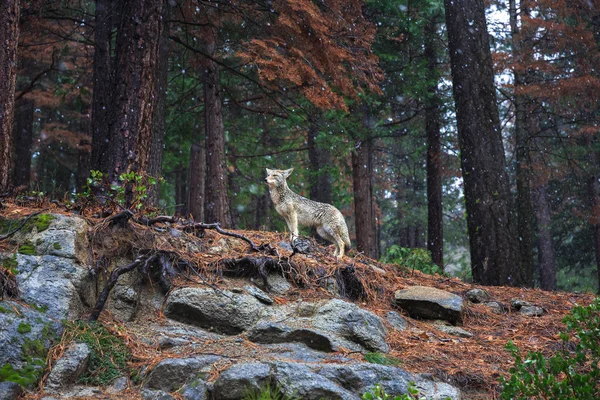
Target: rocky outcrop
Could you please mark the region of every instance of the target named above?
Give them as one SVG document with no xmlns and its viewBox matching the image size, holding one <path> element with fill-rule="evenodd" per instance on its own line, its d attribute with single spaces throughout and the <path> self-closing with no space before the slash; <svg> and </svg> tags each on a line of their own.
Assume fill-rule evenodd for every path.
<svg viewBox="0 0 600 400">
<path fill-rule="evenodd" d="M 172 292 L 166 303 L 164 312 L 167 317 L 219 333 L 230 335 L 238 334 L 249 329 L 257 322 L 264 306 L 253 296 L 242 294 L 237 294 L 227 290 L 219 291 L 208 288 L 182 288 Z"/>
<path fill-rule="evenodd" d="M 280 324 L 268 322 L 259 322 L 248 334 L 248 339 L 254 342 L 270 344 L 296 342 L 305 344 L 306 346 L 315 350 L 326 352 L 334 351 L 335 346 L 331 338 L 324 333 L 313 329 L 301 328 L 296 329 Z"/>
<path fill-rule="evenodd" d="M 395 304 L 407 312 L 412 318 L 433 319 L 439 319 L 446 320 L 453 323 L 459 322 L 462 318 L 462 297 L 445 291 L 430 287 L 418 286 L 414 286 L 406 289 L 395 292 Z"/>
<path fill-rule="evenodd" d="M 369 351 L 389 353 L 389 347 L 386 341 L 386 330 L 380 318 L 371 312 L 362 309 L 353 303 L 351 303 L 337 299 L 332 299 L 319 308 L 316 313 L 313 320 L 314 326 L 321 330 L 334 333 L 348 340 L 358 344 Z"/>
<path fill-rule="evenodd" d="M 409 382 L 414 382 L 420 390 L 420 395 L 428 399 L 460 399 L 460 392 L 450 385 L 439 382 L 435 382 L 426 377 L 413 375 L 400 368 L 367 363 L 343 364 L 319 364 L 321 365 L 284 362 L 274 362 L 270 363 L 251 363 L 234 365 L 220 375 L 213 386 L 213 400 L 230 400 L 242 398 L 250 391 L 257 391 L 269 384 L 273 388 L 277 388 L 281 393 L 303 399 L 338 399 L 359 400 L 364 393 L 370 390 L 377 384 L 381 384 L 389 395 L 396 396 L 408 393 Z"/>
</svg>

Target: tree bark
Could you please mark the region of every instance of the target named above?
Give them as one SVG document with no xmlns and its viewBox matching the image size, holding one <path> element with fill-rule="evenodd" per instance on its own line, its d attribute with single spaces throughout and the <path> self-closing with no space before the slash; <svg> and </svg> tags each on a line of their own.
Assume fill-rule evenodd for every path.
<svg viewBox="0 0 600 400">
<path fill-rule="evenodd" d="M 220 83 L 220 74 L 218 65 L 213 60 L 205 59 L 204 64 L 204 92 L 206 147 L 207 153 L 207 169 L 205 213 L 206 221 L 210 223 L 218 222 L 224 227 L 231 227 L 231 220 L 229 205 L 229 198 L 227 188 L 227 173 L 225 155 L 225 144 Z M 208 54 L 214 54 L 216 49 L 216 33 L 212 28 L 205 44 Z"/>
<path fill-rule="evenodd" d="M 367 256 L 376 259 L 378 258 L 378 247 L 376 241 L 376 222 L 374 218 L 374 204 L 372 182 L 372 146 L 371 141 L 367 139 L 358 143 L 352 155 L 354 200 L 355 210 L 355 222 L 357 247 L 358 251 L 362 252 Z"/>
<path fill-rule="evenodd" d="M 112 95 L 113 91 L 112 80 L 112 70 L 114 62 L 111 52 L 111 45 L 112 29 L 115 25 L 114 6 L 113 0 L 96 0 L 94 43 L 93 78 L 93 87 L 91 121 L 92 149 L 90 167 L 93 170 L 108 172 L 109 168 L 109 159 L 108 154 L 112 120 Z"/>
<path fill-rule="evenodd" d="M 517 233 L 519 242 L 520 260 L 520 268 L 519 273 L 514 275 L 514 284 L 520 286 L 534 287 L 534 279 L 533 239 L 534 219 L 534 213 L 532 200 L 531 179 L 530 142 L 531 137 L 527 120 L 531 116 L 527 106 L 529 99 L 524 95 L 517 93 L 526 80 L 517 67 L 513 68 L 515 91 L 513 101 L 515 113 L 515 123 L 514 127 L 516 148 L 516 178 L 517 194 L 516 198 L 517 214 Z M 513 64 L 518 64 L 523 57 L 521 50 L 520 36 L 518 24 L 518 12 L 515 0 L 509 0 L 509 10 L 512 41 Z"/>
<path fill-rule="evenodd" d="M 598 172 L 600 169 L 600 156 L 596 149 L 598 138 L 592 138 L 589 142 L 590 153 L 589 155 L 591 171 L 588 177 L 587 183 L 589 196 L 590 208 L 590 224 L 592 225 L 595 256 L 597 270 L 598 288 L 598 293 L 600 293 L 600 173 Z"/>
<path fill-rule="evenodd" d="M 13 121 L 15 94 L 17 63 L 17 49 L 19 37 L 20 0 L 3 0 L 0 4 L 0 194 L 10 189 L 12 185 L 11 179 L 13 175 L 12 169 L 13 153 Z"/>
<path fill-rule="evenodd" d="M 153 96 L 156 92 L 158 62 L 160 55 L 160 46 L 164 25 L 165 0 L 158 1 L 146 0 L 125 0 L 123 4 L 123 11 L 117 39 L 114 82 L 114 110 L 115 122 L 112 128 L 110 144 L 110 163 L 109 178 L 111 182 L 117 181 L 119 175 L 126 172 L 147 173 L 149 168 L 150 152 L 153 134 L 152 124 L 156 105 Z"/>
<path fill-rule="evenodd" d="M 14 125 L 14 167 L 13 186 L 20 187 L 29 188 L 31 171 L 31 161 L 33 138 L 34 104 L 33 100 L 22 98 L 16 105 L 16 109 Z"/>
<path fill-rule="evenodd" d="M 331 152 L 317 143 L 317 138 L 319 131 L 319 120 L 318 111 L 314 110 L 310 121 L 310 125 L 307 136 L 307 140 L 309 151 L 310 191 L 310 199 L 320 202 L 330 204 L 333 202 L 331 177 L 329 168 L 331 164 Z"/>
<path fill-rule="evenodd" d="M 196 143 L 191 146 L 190 155 L 189 186 L 189 199 L 188 203 L 189 211 L 192 215 L 195 221 L 205 222 L 204 213 L 205 187 L 206 167 L 206 151 L 203 143 Z"/>
<path fill-rule="evenodd" d="M 495 93 L 491 56 L 483 0 L 466 0 L 462 1 L 444 0 L 448 34 L 454 96 L 456 108 L 459 144 L 461 151 L 461 165 L 464 184 L 468 229 L 470 242 L 472 275 L 475 282 L 488 285 L 512 285 L 515 281 L 515 266 L 519 265 L 519 248 L 512 222 L 509 185 Z"/>
<path fill-rule="evenodd" d="M 547 184 L 541 184 L 533 189 L 533 201 L 535 205 L 535 209 L 537 230 L 537 242 L 540 284 L 541 289 L 548 290 L 556 290 L 556 261 L 553 249 L 552 234 L 550 229 L 551 215 L 551 210 L 547 195 Z"/>
<path fill-rule="evenodd" d="M 166 102 L 168 81 L 169 63 L 169 24 L 168 26 L 169 7 L 166 5 L 162 21 L 162 34 L 160 38 L 157 71 L 157 80 L 155 90 L 154 98 L 156 102 L 156 108 L 154 112 L 152 126 L 152 141 L 150 151 L 150 157 L 148 169 L 148 174 L 157 179 L 157 184 L 151 185 L 148 189 L 148 203 L 155 207 L 159 205 L 160 185 L 159 180 L 162 168 L 163 152 L 163 147 L 165 138 L 166 110 Z"/>
<path fill-rule="evenodd" d="M 427 63 L 429 81 L 428 96 L 426 100 L 425 113 L 427 141 L 427 157 L 426 161 L 427 179 L 427 196 L 428 212 L 427 247 L 431 254 L 432 261 L 443 269 L 443 219 L 442 196 L 442 155 L 440 131 L 441 127 L 440 118 L 440 103 L 437 89 L 439 77 L 437 66 L 437 50 L 435 44 L 435 40 L 437 36 L 437 18 L 433 18 L 425 25 L 425 45 L 424 52 Z"/>
</svg>

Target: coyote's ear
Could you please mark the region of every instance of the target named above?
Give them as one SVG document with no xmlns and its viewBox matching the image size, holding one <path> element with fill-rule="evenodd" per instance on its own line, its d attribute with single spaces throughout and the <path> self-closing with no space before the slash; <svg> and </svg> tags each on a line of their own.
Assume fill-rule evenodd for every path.
<svg viewBox="0 0 600 400">
<path fill-rule="evenodd" d="M 265 168 L 268 175 L 270 175 L 273 171 L 273 170 L 266 168 Z"/>
<path fill-rule="evenodd" d="M 290 169 L 283 171 L 285 178 L 289 177 L 291 174 L 293 170 L 293 168 L 290 168 Z"/>
</svg>

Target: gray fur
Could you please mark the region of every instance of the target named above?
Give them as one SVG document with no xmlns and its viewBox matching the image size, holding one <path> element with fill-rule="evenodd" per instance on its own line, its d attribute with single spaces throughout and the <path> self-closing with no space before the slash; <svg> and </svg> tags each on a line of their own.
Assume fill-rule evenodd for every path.
<svg viewBox="0 0 600 400">
<path fill-rule="evenodd" d="M 299 195 L 290 190 L 286 181 L 294 168 L 286 170 L 276 170 L 266 169 L 267 173 L 266 181 L 269 187 L 270 195 L 278 213 L 284 217 L 290 231 L 290 237 L 292 241 L 298 237 L 298 226 L 316 227 L 318 234 L 335 245 L 335 251 L 334 256 L 340 260 L 344 255 L 344 250 L 351 247 L 347 226 L 344 218 L 340 211 L 332 205 L 316 202 Z"/>
</svg>

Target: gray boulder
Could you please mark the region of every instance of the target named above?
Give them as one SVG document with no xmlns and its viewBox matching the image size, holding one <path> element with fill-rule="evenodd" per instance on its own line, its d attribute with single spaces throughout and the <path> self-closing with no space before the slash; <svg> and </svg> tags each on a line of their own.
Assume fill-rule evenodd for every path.
<svg viewBox="0 0 600 400">
<path fill-rule="evenodd" d="M 271 366 L 266 363 L 247 363 L 243 364 L 236 364 L 220 374 L 214 384 L 212 396 L 214 400 L 236 400 L 244 398 L 249 392 L 261 390 L 266 385 L 270 382 Z"/>
<path fill-rule="evenodd" d="M 205 378 L 213 364 L 222 358 L 218 356 L 207 355 L 209 356 L 203 356 L 187 358 L 175 358 L 163 360 L 152 369 L 145 380 L 144 386 L 153 390 L 162 390 L 166 392 L 172 392 L 177 390 L 197 378 Z"/>
<path fill-rule="evenodd" d="M 380 318 L 376 315 L 368 311 L 362 309 L 353 303 L 351 303 L 337 299 L 332 299 L 319 308 L 313 320 L 314 326 L 318 329 L 336 334 L 348 340 L 358 344 L 367 350 L 378 352 L 389 352 L 389 347 L 385 340 L 386 338 L 386 330 Z"/>
<path fill-rule="evenodd" d="M 181 396 L 183 400 L 209 400 L 207 386 L 205 382 L 201 380 L 197 380 L 192 383 L 185 386 L 181 391 Z"/>
<path fill-rule="evenodd" d="M 236 294 L 230 291 L 217 291 L 205 288 L 183 288 L 175 291 L 168 298 L 165 307 L 164 314 L 169 318 L 207 329 L 211 329 L 218 333 L 233 335 L 238 334 L 252 327 L 259 318 L 264 306 L 253 296 L 242 294 Z"/>
<path fill-rule="evenodd" d="M 399 331 L 407 330 L 408 326 L 408 322 L 398 313 L 394 311 L 389 311 L 387 315 L 387 320 L 393 328 Z"/>
<path fill-rule="evenodd" d="M 360 400 L 359 396 L 339 386 L 327 379 L 322 379 L 322 376 L 314 372 L 306 365 L 294 363 L 277 362 L 273 364 L 273 378 L 276 383 L 286 395 L 293 396 L 305 400 L 319 400 L 323 399 L 334 400 Z"/>
<path fill-rule="evenodd" d="M 13 369 L 18 371 L 27 366 L 31 366 L 41 374 L 46 365 L 45 361 L 46 355 L 52 343 L 62 332 L 62 325 L 48 318 L 44 313 L 11 301 L 1 301 L 0 306 L 0 366 L 10 364 Z"/>
<path fill-rule="evenodd" d="M 91 351 L 88 345 L 84 343 L 72 343 L 65 351 L 62 357 L 57 360 L 50 373 L 46 382 L 46 388 L 51 390 L 66 386 L 71 383 L 75 383 L 80 376 L 85 372 L 89 364 L 91 353 Z"/>
<path fill-rule="evenodd" d="M 260 322 L 248 332 L 248 339 L 254 342 L 268 344 L 285 343 L 294 342 L 303 343 L 310 348 L 321 351 L 328 352 L 334 351 L 334 345 L 332 339 L 328 337 L 325 333 L 316 330 L 304 328 L 300 328 L 294 329 L 284 325 L 270 322 Z"/>
<path fill-rule="evenodd" d="M 163 391 L 159 390 L 152 390 L 147 388 L 143 388 L 141 391 L 141 396 L 142 400 L 175 400 L 175 398 L 171 395 Z"/>
<path fill-rule="evenodd" d="M 498 302 L 494 301 L 489 301 L 491 302 L 485 302 L 484 305 L 489 308 L 495 313 L 498 314 L 502 314 L 506 313 L 506 307 L 502 304 Z"/>
<path fill-rule="evenodd" d="M 0 382 L 0 400 L 15 400 L 23 393 L 23 389 L 19 384 L 12 382 Z"/>
<path fill-rule="evenodd" d="M 428 400 L 461 400 L 462 396 L 460 390 L 449 384 L 442 382 L 437 382 L 427 377 L 418 376 L 415 382 L 416 387 L 419 391 L 419 398 L 424 398 Z"/>
<path fill-rule="evenodd" d="M 22 300 L 28 303 L 33 304 L 40 308 L 46 309 L 47 316 L 58 321 L 65 319 L 76 319 L 84 309 L 84 305 L 81 299 L 80 293 L 92 291 L 87 286 L 89 279 L 90 273 L 87 267 L 80 265 L 76 260 L 52 255 L 36 256 L 17 254 L 17 272 L 16 277 Z"/>
<path fill-rule="evenodd" d="M 88 227 L 87 222 L 82 218 L 71 216 L 66 216 L 59 214 L 52 214 L 52 220 L 48 228 L 40 232 L 33 232 L 33 236 L 28 240 L 35 246 L 37 254 L 42 255 L 51 255 L 64 258 L 76 259 L 83 263 L 87 258 L 87 241 L 86 234 Z"/>
<path fill-rule="evenodd" d="M 265 292 L 258 288 L 254 286 L 249 285 L 245 285 L 244 288 L 247 292 L 249 294 L 253 296 L 262 302 L 269 305 L 274 303 L 272 302 L 274 302 Z"/>
<path fill-rule="evenodd" d="M 436 288 L 420 286 L 415 286 L 395 292 L 395 304 L 407 312 L 412 318 L 435 319 L 439 319 L 446 320 L 453 323 L 459 322 L 462 318 L 462 297 Z"/>
<path fill-rule="evenodd" d="M 484 290 L 479 288 L 475 288 L 468 291 L 467 291 L 465 295 L 467 299 L 473 303 L 484 303 L 490 300 L 490 297 L 488 293 Z"/>
<path fill-rule="evenodd" d="M 368 363 L 346 364 L 325 364 L 317 369 L 317 373 L 345 388 L 357 394 L 362 394 L 371 389 L 377 384 L 381 384 L 387 393 L 393 396 L 401 395 L 408 392 L 408 386 L 409 382 L 414 381 L 414 377 L 407 372 L 399 368 Z"/>
<path fill-rule="evenodd" d="M 519 311 L 522 315 L 527 316 L 534 317 L 534 316 L 538 317 L 543 315 L 545 310 L 541 307 L 537 306 L 522 306 Z"/>
</svg>

